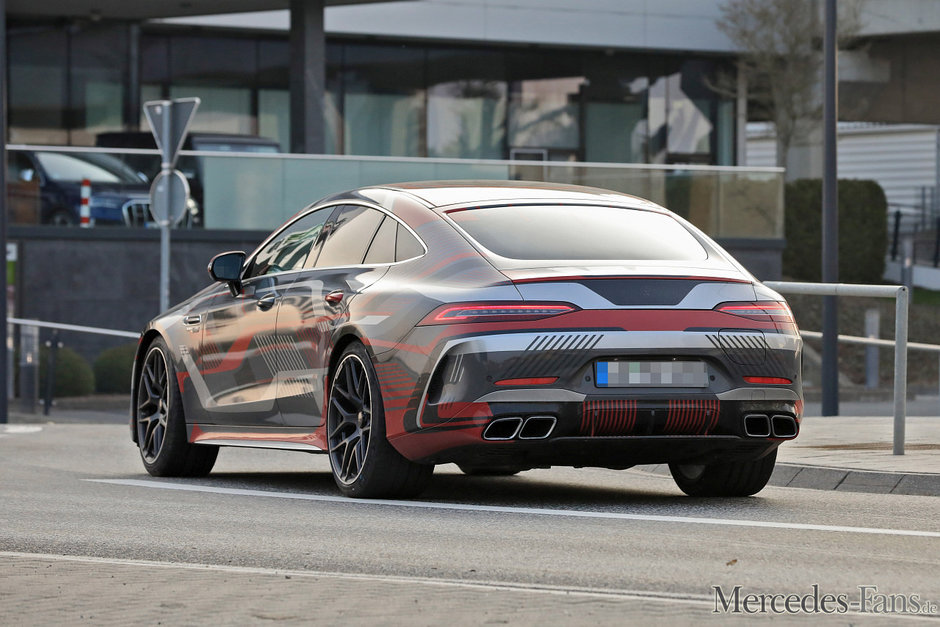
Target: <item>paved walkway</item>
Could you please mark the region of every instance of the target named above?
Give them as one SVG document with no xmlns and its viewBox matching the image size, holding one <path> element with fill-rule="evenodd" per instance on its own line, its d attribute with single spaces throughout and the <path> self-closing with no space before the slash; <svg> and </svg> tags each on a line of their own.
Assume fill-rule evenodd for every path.
<svg viewBox="0 0 940 627">
<path fill-rule="evenodd" d="M 783 444 L 779 450 L 776 470 L 770 481 L 771 485 L 809 488 L 814 489 L 940 496 L 940 417 L 910 416 L 906 418 L 905 455 L 892 455 L 893 416 L 831 417 L 808 416 L 804 418 L 800 435 L 796 440 Z M 62 409 L 54 408 L 49 416 L 26 414 L 14 410 L 10 414 L 9 423 L 126 423 L 127 411 L 112 406 L 98 410 L 90 407 Z M 656 474 L 668 474 L 668 468 L 664 465 L 643 467 Z"/>
</svg>

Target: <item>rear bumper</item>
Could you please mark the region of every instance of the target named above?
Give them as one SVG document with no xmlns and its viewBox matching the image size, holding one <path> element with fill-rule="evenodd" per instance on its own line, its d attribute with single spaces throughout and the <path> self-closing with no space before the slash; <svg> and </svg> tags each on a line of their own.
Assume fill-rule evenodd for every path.
<svg viewBox="0 0 940 627">
<path fill-rule="evenodd" d="M 800 368 L 802 344 L 799 336 L 751 330 L 734 330 L 731 342 L 725 329 L 639 332 L 600 330 L 489 334 L 446 339 L 432 357 L 429 375 L 423 382 L 420 400 L 403 411 L 402 431 L 388 431 L 392 445 L 409 459 L 431 463 L 465 463 L 511 465 L 526 467 L 553 465 L 627 467 L 638 464 L 760 457 L 797 434 L 803 407 Z M 652 386 L 604 387 L 595 382 L 597 360 L 642 361 L 703 361 L 708 375 L 705 387 Z M 788 385 L 750 385 L 743 377 L 786 377 Z M 555 382 L 547 385 L 517 387 L 501 383 L 544 378 Z M 538 426 L 525 431 L 532 417 L 538 418 Z"/>
</svg>

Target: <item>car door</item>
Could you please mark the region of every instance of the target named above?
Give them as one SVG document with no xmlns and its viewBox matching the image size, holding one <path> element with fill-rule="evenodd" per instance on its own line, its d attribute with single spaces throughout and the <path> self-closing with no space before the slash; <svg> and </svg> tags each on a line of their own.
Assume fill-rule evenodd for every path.
<svg viewBox="0 0 940 627">
<path fill-rule="evenodd" d="M 395 219 L 374 208 L 358 205 L 346 205 L 336 212 L 325 229 L 317 258 L 307 260 L 312 268 L 304 273 L 284 292 L 282 310 L 278 320 L 278 334 L 293 339 L 295 348 L 290 357 L 294 369 L 285 373 L 286 385 L 278 399 L 283 419 L 286 425 L 315 427 L 322 424 L 329 363 L 334 331 L 349 319 L 349 304 L 359 293 L 384 275 L 394 258 Z M 384 248 L 392 252 L 385 255 L 371 252 Z"/>
<path fill-rule="evenodd" d="M 281 377 L 283 344 L 277 334 L 277 321 L 285 288 L 295 280 L 307 261 L 333 208 L 329 207 L 302 216 L 287 225 L 267 242 L 245 266 L 240 294 L 218 293 L 207 305 L 202 315 L 204 322 L 199 354 L 199 375 L 204 383 L 205 399 L 200 399 L 212 424 L 228 424 L 246 426 L 273 426 L 282 424 L 276 397 Z"/>
</svg>

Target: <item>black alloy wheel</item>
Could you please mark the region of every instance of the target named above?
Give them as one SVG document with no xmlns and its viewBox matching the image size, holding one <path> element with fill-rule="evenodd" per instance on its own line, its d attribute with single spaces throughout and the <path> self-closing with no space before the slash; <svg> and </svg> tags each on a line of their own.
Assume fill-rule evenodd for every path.
<svg viewBox="0 0 940 627">
<path fill-rule="evenodd" d="M 386 439 L 385 416 L 379 383 L 369 353 L 361 343 L 353 342 L 344 351 L 333 374 L 327 413 L 327 440 L 330 463 L 336 484 L 344 495 L 358 498 L 405 497 L 417 496 L 426 486 L 433 472 L 433 465 L 415 463 L 402 456 Z"/>
<path fill-rule="evenodd" d="M 159 337 L 148 348 L 140 365 L 137 386 L 135 423 L 138 446 L 143 463 L 148 473 L 154 476 L 205 476 L 210 472 L 217 458 L 218 447 L 209 445 L 196 445 L 188 443 L 184 411 L 175 370 L 166 343 Z"/>
<path fill-rule="evenodd" d="M 336 479 L 346 485 L 354 483 L 360 476 L 369 451 L 372 423 L 372 392 L 363 362 L 357 354 L 349 353 L 341 362 L 337 371 L 330 400 L 329 454 Z"/>
</svg>

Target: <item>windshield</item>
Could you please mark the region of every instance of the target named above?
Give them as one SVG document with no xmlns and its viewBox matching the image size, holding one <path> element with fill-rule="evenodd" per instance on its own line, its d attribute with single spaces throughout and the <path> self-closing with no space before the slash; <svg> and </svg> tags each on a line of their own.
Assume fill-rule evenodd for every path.
<svg viewBox="0 0 940 627">
<path fill-rule="evenodd" d="M 38 152 L 34 154 L 49 179 L 59 182 L 80 182 L 84 179 L 89 179 L 91 183 L 108 183 L 145 184 L 138 173 L 110 155 L 100 154 L 72 154 L 48 152 Z"/>
<path fill-rule="evenodd" d="M 676 261 L 698 261 L 707 259 L 707 251 L 692 234 L 670 215 L 648 211 L 617 207 L 557 205 L 540 206 L 504 206 L 455 211 L 447 215 L 483 247 L 500 257 L 519 260 L 612 261 L 649 260 Z"/>
</svg>

